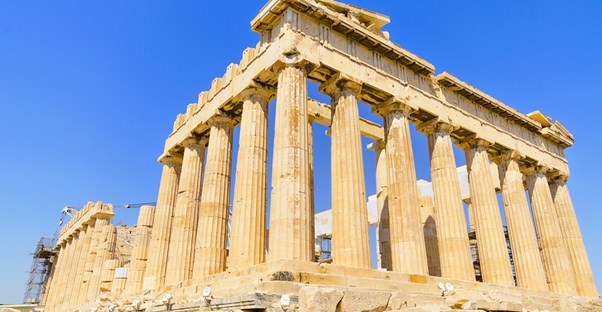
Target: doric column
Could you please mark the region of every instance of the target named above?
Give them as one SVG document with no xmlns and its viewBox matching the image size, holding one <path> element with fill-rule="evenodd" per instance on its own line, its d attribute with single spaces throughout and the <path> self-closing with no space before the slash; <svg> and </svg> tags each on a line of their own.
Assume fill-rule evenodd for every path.
<svg viewBox="0 0 602 312">
<path fill-rule="evenodd" d="M 441 276 L 441 259 L 439 251 L 438 225 L 435 220 L 435 212 L 433 200 L 430 196 L 420 196 L 421 218 L 425 242 L 426 256 L 427 254 L 428 271 L 430 276 Z"/>
<path fill-rule="evenodd" d="M 376 108 L 376 112 L 384 117 L 388 176 L 388 185 L 387 189 L 388 195 L 389 221 L 391 237 L 391 246 L 393 271 L 411 274 L 428 275 L 428 267 L 424 242 L 423 230 L 421 225 L 419 196 L 416 181 L 416 176 L 408 117 L 413 109 L 394 97 Z"/>
<path fill-rule="evenodd" d="M 136 294 L 142 289 L 148 256 L 148 252 L 151 236 L 155 210 L 155 206 L 142 206 L 140 209 L 139 216 L 136 228 L 136 232 L 127 279 L 126 283 L 125 292 L 128 295 Z"/>
<path fill-rule="evenodd" d="M 150 254 L 146 269 L 143 288 L 146 290 L 152 290 L 164 285 L 169 248 L 173 211 L 176 204 L 178 187 L 181 168 L 182 158 L 171 155 L 162 159 L 163 167 L 153 226 L 153 232 L 150 247 Z"/>
<path fill-rule="evenodd" d="M 60 286 L 61 280 L 63 276 L 64 264 L 64 258 L 66 255 L 66 242 L 62 240 L 57 246 L 57 253 L 53 265 L 51 279 L 46 286 L 47 288 L 44 296 L 45 300 L 44 304 L 45 310 L 50 311 L 56 301 L 57 297 L 60 292 Z"/>
<path fill-rule="evenodd" d="M 314 163 L 313 132 L 313 124 L 314 118 L 309 116 L 308 121 L 308 137 L 307 135 L 308 143 L 308 151 L 309 173 L 309 199 L 310 211 L 315 212 L 315 206 L 314 173 Z M 315 238 L 315 226 L 312 222 L 312 224 L 309 235 Z M 314 223 L 313 218 L 312 217 L 312 221 Z"/>
<path fill-rule="evenodd" d="M 501 215 L 498 203 L 487 150 L 488 142 L 479 139 L 469 140 L 461 146 L 466 150 L 466 159 L 469 177 L 469 185 L 472 209 L 474 220 L 480 267 L 483 282 L 487 283 L 514 286 L 514 283 L 506 240 L 501 219 Z"/>
<path fill-rule="evenodd" d="M 537 239 L 526 196 L 523 181 L 523 175 L 520 170 L 517 160 L 521 157 L 515 152 L 508 152 L 498 158 L 498 166 L 508 233 L 513 256 L 516 279 L 518 287 L 540 290 L 548 290 L 542 261 L 537 242 Z"/>
<path fill-rule="evenodd" d="M 441 270 L 442 277 L 473 281 L 475 277 L 468 236 L 467 225 L 453 150 L 453 145 L 450 135 L 453 126 L 447 123 L 439 122 L 422 125 L 419 130 L 428 136 L 428 141 L 433 192 L 434 196 L 434 210 Z"/>
<path fill-rule="evenodd" d="M 370 268 L 370 252 L 368 230 L 368 222 L 363 161 L 357 97 L 361 90 L 361 83 L 336 75 L 320 87 L 321 91 L 332 97 L 331 152 L 332 168 L 331 172 L 332 184 L 332 257 L 335 264 L 354 267 Z"/>
<path fill-rule="evenodd" d="M 278 82 L 273 159 L 272 166 L 272 186 L 270 216 L 269 261 L 284 259 L 313 261 L 314 257 L 314 215 L 310 198 L 311 180 L 309 175 L 310 171 L 308 125 L 307 88 L 307 70 L 302 62 L 291 64 L 281 64 L 276 69 L 278 73 Z"/>
<path fill-rule="evenodd" d="M 102 273 L 102 269 L 105 261 L 110 260 L 115 250 L 116 240 L 117 236 L 116 229 L 113 225 L 109 224 L 103 228 L 103 238 L 100 243 L 98 251 L 95 257 L 94 268 L 93 274 L 91 276 L 87 292 L 89 301 L 96 300 L 97 296 L 101 293 Z"/>
<path fill-rule="evenodd" d="M 111 292 L 116 269 L 121 266 L 120 260 L 116 259 L 106 259 L 101 268 L 99 289 L 99 293 L 107 292 Z"/>
<path fill-rule="evenodd" d="M 75 278 L 74 281 L 74 285 L 70 299 L 70 306 L 74 306 L 79 303 L 78 299 L 82 291 L 83 281 L 84 272 L 85 272 L 86 259 L 88 255 L 91 242 L 92 234 L 93 227 L 91 227 L 87 224 L 83 224 L 81 229 L 79 238 L 82 242 L 81 247 L 78 252 L 78 258 Z"/>
<path fill-rule="evenodd" d="M 73 284 L 74 275 L 75 271 L 76 260 L 78 256 L 77 254 L 78 232 L 75 232 L 71 237 L 69 241 L 67 246 L 68 250 L 68 257 L 66 263 L 64 275 L 62 282 L 61 291 L 58 302 L 58 306 L 63 309 L 68 307 L 70 297 Z"/>
<path fill-rule="evenodd" d="M 388 172 L 385 148 L 385 144 L 383 140 L 379 140 L 372 143 L 367 147 L 375 152 L 376 168 L 375 172 L 376 182 L 377 210 L 378 216 L 378 220 L 376 232 L 378 268 L 388 270 L 392 270 L 391 256 L 389 220 L 389 213 L 387 197 Z"/>
<path fill-rule="evenodd" d="M 208 121 L 211 127 L 207 155 L 206 166 L 203 183 L 203 191 L 201 199 L 199 222 L 195 253 L 193 278 L 198 278 L 222 272 L 226 269 L 226 248 L 228 229 L 231 166 L 232 150 L 232 138 L 234 122 L 231 118 L 217 114 Z"/>
<path fill-rule="evenodd" d="M 556 210 L 546 176 L 547 168 L 542 166 L 527 168 L 527 182 L 535 226 L 539 240 L 542 258 L 549 288 L 553 292 L 565 294 L 576 294 L 574 275 L 572 275 L 573 269 L 567 252 L 565 246 Z"/>
<path fill-rule="evenodd" d="M 172 233 L 170 239 L 165 285 L 173 285 L 192 278 L 192 274 L 194 263 L 195 248 L 201 196 L 202 188 L 202 178 L 206 139 L 190 138 L 183 142 L 184 149 L 182 165 L 174 214 L 172 221 Z"/>
<path fill-rule="evenodd" d="M 266 246 L 265 234 L 266 230 L 268 138 L 268 105 L 272 94 L 263 89 L 254 87 L 246 90 L 241 94 L 243 109 L 241 122 L 237 165 L 235 179 L 233 210 L 229 256 L 228 255 L 229 269 L 241 269 L 245 267 L 265 262 Z"/>
<path fill-rule="evenodd" d="M 50 270 L 46 284 L 42 286 L 42 291 L 39 305 L 45 307 L 47 304 L 48 300 L 48 296 L 52 288 L 56 271 L 56 267 L 58 258 L 58 250 L 54 253 L 49 260 Z"/>
<path fill-rule="evenodd" d="M 95 266 L 96 256 L 100 247 L 100 245 L 105 238 L 106 233 L 105 228 L 110 225 L 110 220 L 106 218 L 96 218 L 91 226 L 90 230 L 92 237 L 88 254 L 86 257 L 86 263 L 84 269 L 83 279 L 82 290 L 78 295 L 78 303 L 86 303 L 88 300 L 88 291 L 91 278 L 95 269 L 94 264 Z"/>
<path fill-rule="evenodd" d="M 578 295 L 590 297 L 598 297 L 598 292 L 581 233 L 568 188 L 566 184 L 568 177 L 560 175 L 550 185 L 553 198 L 563 238 L 567 252 L 572 264 L 577 291 Z"/>
</svg>

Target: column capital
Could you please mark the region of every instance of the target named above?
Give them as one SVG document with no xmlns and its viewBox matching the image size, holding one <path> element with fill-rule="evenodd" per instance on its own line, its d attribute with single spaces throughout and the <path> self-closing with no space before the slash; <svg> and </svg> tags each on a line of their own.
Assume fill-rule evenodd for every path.
<svg viewBox="0 0 602 312">
<path fill-rule="evenodd" d="M 236 101 L 243 101 L 253 96 L 257 96 L 268 102 L 273 99 L 275 95 L 275 91 L 271 87 L 256 82 L 252 82 L 251 84 L 236 97 Z"/>
<path fill-rule="evenodd" d="M 569 175 L 568 173 L 556 169 L 552 169 L 547 172 L 548 177 L 551 182 L 558 183 L 565 183 L 568 181 Z"/>
<path fill-rule="evenodd" d="M 544 175 L 545 177 L 546 173 L 551 169 L 547 167 L 542 165 L 539 165 L 535 164 L 537 165 L 528 166 L 523 168 L 523 173 L 528 176 L 533 175 Z"/>
<path fill-rule="evenodd" d="M 181 154 L 177 154 L 169 153 L 170 154 L 163 155 L 158 161 L 163 164 L 168 166 L 172 166 L 181 165 L 183 159 Z"/>
<path fill-rule="evenodd" d="M 233 118 L 227 115 L 220 112 L 213 116 L 207 120 L 207 124 L 211 126 L 222 127 L 233 128 L 235 124 L 235 122 Z"/>
<path fill-rule="evenodd" d="M 494 143 L 485 140 L 481 138 L 476 135 L 471 135 L 462 139 L 457 142 L 459 147 L 464 150 L 467 150 L 471 148 L 477 147 L 481 147 L 486 148 L 494 144 Z"/>
<path fill-rule="evenodd" d="M 303 71 L 307 74 L 311 73 L 314 69 L 319 66 L 308 60 L 299 58 L 297 55 L 290 56 L 292 57 L 286 56 L 278 60 L 273 66 L 271 70 L 277 74 L 280 73 L 283 69 L 293 67 L 299 69 Z"/>
<path fill-rule="evenodd" d="M 382 103 L 377 105 L 373 108 L 373 112 L 384 117 L 391 112 L 398 111 L 403 113 L 409 116 L 412 113 L 418 110 L 418 108 L 411 104 L 408 97 L 404 98 L 397 96 L 393 96 Z"/>
<path fill-rule="evenodd" d="M 362 89 L 362 82 L 348 75 L 340 73 L 337 73 L 320 85 L 319 90 L 321 92 L 328 95 L 333 96 L 340 92 L 347 91 L 353 91 L 356 95 L 360 93 Z"/>
<path fill-rule="evenodd" d="M 495 156 L 490 159 L 497 164 L 501 163 L 501 162 L 510 160 L 519 161 L 523 159 L 525 159 L 525 157 L 523 154 L 516 150 L 506 150 Z"/>
<path fill-rule="evenodd" d="M 420 123 L 416 128 L 417 131 L 422 133 L 428 136 L 436 132 L 442 131 L 450 133 L 459 127 L 455 126 L 450 122 L 443 120 L 437 117 L 430 120 Z"/>
<path fill-rule="evenodd" d="M 199 146 L 204 147 L 208 144 L 208 140 L 207 138 L 203 136 L 203 137 L 192 136 L 187 138 L 181 143 L 183 147 L 187 148 L 190 147 Z"/>
</svg>

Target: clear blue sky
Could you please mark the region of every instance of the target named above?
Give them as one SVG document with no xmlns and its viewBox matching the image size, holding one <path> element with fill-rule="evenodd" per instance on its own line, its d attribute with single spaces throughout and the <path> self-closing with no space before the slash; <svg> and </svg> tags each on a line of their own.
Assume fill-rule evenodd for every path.
<svg viewBox="0 0 602 312">
<path fill-rule="evenodd" d="M 187 104 L 196 101 L 198 92 L 208 89 L 213 78 L 222 76 L 229 63 L 239 61 L 242 51 L 258 42 L 258 35 L 250 31 L 249 22 L 263 5 L 264 1 L 39 1 L 0 1 L 0 212 L 0 303 L 21 302 L 31 260 L 30 254 L 40 236 L 53 234 L 64 205 L 80 206 L 89 201 L 101 200 L 116 204 L 155 201 L 162 168 L 155 162 L 177 114 L 185 111 Z M 602 250 L 599 240 L 602 234 L 601 185 L 602 170 L 598 158 L 602 151 L 598 125 L 601 112 L 602 1 L 487 1 L 384 1 L 348 0 L 352 3 L 392 16 L 392 23 L 385 28 L 391 33 L 392 40 L 434 64 L 438 72 L 447 71 L 525 113 L 538 109 L 560 121 L 576 136 L 576 145 L 566 152 L 573 172 L 569 184 L 598 285 L 602 286 Z M 316 208 L 321 211 L 330 207 L 329 139 L 322 135 L 325 127 L 316 127 Z M 414 140 L 418 177 L 430 180 L 425 136 L 415 133 Z M 374 191 L 374 157 L 366 150 L 365 160 L 368 195 Z M 133 223 L 135 212 L 119 210 L 115 222 Z M 362 105 L 361 115 L 377 121 L 368 108 Z M 324 101 L 329 100 L 316 92 L 312 84 L 312 95 Z M 464 157 L 458 152 L 458 165 L 464 164 Z"/>
</svg>

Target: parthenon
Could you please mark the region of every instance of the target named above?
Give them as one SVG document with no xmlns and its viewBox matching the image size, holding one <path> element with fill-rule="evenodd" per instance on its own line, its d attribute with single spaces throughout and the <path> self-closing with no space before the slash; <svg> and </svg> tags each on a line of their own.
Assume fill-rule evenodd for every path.
<svg viewBox="0 0 602 312">
<path fill-rule="evenodd" d="M 118 229 L 109 222 L 114 214 L 111 204 L 90 203 L 62 228 L 56 248 L 58 252 L 42 300 L 45 311 L 302 311 L 440 311 L 463 310 L 500 311 L 593 311 L 602 307 L 567 185 L 570 172 L 564 150 L 573 145 L 574 137 L 562 124 L 537 111 L 525 115 L 449 73 L 436 74 L 433 65 L 392 42 L 381 28 L 390 22 L 388 16 L 331 0 L 270 0 L 251 22 L 251 29 L 262 37 L 256 47 L 244 50 L 240 63 L 231 65 L 176 119 L 159 160 L 163 168 L 156 205 L 141 207 L 130 256 L 121 258 L 116 251 Z M 317 262 L 314 187 L 313 123 L 329 127 L 332 168 L 331 215 L 332 262 Z M 417 182 L 410 124 L 427 137 L 431 171 L 430 194 L 423 195 Z M 376 192 L 376 212 L 378 267 L 372 267 L 367 192 Z M 375 152 L 377 190 L 366 190 L 362 152 L 366 147 Z M 453 146 L 465 151 L 467 183 L 460 181 Z M 332 98 L 329 105 L 308 97 L 308 82 L 318 83 L 320 92 Z M 360 117 L 358 105 L 368 105 L 383 120 L 382 125 Z M 241 127 L 237 151 L 233 151 L 233 128 Z M 268 125 L 268 111 L 275 110 L 275 125 Z M 470 244 L 469 224 L 473 226 L 476 245 Z M 368 147 L 362 145 L 362 136 L 374 141 Z M 425 209 L 433 225 L 427 232 Z M 270 151 L 268 140 L 271 134 L 275 143 Z M 233 156 L 238 164 L 232 173 Z M 503 211 L 497 200 L 501 192 Z"/>
</svg>

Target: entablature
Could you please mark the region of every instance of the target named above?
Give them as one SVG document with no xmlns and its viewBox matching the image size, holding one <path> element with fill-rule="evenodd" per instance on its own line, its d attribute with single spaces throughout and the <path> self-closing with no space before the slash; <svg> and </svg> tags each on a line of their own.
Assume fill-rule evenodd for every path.
<svg viewBox="0 0 602 312">
<path fill-rule="evenodd" d="M 417 124 L 438 118 L 454 124 L 454 137 L 459 140 L 477 134 L 493 144 L 492 153 L 508 150 L 519 150 L 529 159 L 568 173 L 568 167 L 563 151 L 572 141 L 572 135 L 558 123 L 547 127 L 529 116 L 523 114 L 453 76 L 447 73 L 436 76 L 396 71 L 395 67 L 384 63 L 380 65 L 371 60 L 351 55 L 347 52 L 302 31 L 311 26 L 307 20 L 302 28 L 282 27 L 276 36 L 267 41 L 262 40 L 255 49 L 246 49 L 239 65 L 231 64 L 223 77 L 214 79 L 210 90 L 199 95 L 199 102 L 188 106 L 187 112 L 178 117 L 172 134 L 167 138 L 163 157 L 178 151 L 186 137 L 207 135 L 209 128 L 205 122 L 217 113 L 226 113 L 238 119 L 241 111 L 237 98 L 241 92 L 251 85 L 257 84 L 275 91 L 278 79 L 273 67 L 289 59 L 293 53 L 295 59 L 311 64 L 307 79 L 322 84 L 336 74 L 346 74 L 363 84 L 357 98 L 368 105 L 377 105 L 394 96 L 406 101 L 416 108 L 410 116 L 410 120 Z M 286 14 L 290 3 L 305 3 L 304 0 L 270 1 L 271 9 L 261 14 Z M 311 1 L 304 9 L 309 14 L 316 14 L 312 6 L 320 5 Z M 380 137 L 372 125 L 365 124 L 374 138 Z M 323 16 L 328 8 L 323 8 L 316 23 L 323 23 Z M 283 20 L 275 19 L 271 21 L 282 26 Z M 326 112 L 325 108 L 318 105 L 317 109 Z"/>
<path fill-rule="evenodd" d="M 290 0 L 272 0 L 264 7 L 251 23 L 252 29 L 260 34 L 274 27 L 286 10 L 290 8 L 314 19 L 336 31 L 385 56 L 402 64 L 417 73 L 425 75 L 430 75 L 434 73 L 435 69 L 433 65 L 389 40 L 387 36 L 379 28 L 389 22 L 388 17 L 377 13 L 359 9 L 333 1 Z M 357 13 L 355 14 L 341 14 L 337 8 Z M 364 16 L 364 20 L 355 18 L 355 15 Z"/>
</svg>

